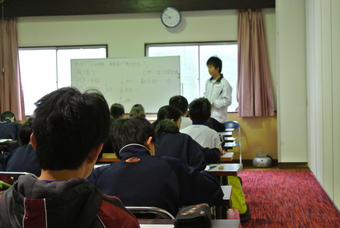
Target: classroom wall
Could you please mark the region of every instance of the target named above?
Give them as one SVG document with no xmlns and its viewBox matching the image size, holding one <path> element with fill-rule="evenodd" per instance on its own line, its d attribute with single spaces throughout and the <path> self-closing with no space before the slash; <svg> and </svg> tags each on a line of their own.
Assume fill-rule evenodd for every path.
<svg viewBox="0 0 340 228">
<path fill-rule="evenodd" d="M 251 160 L 258 154 L 264 153 L 270 155 L 273 159 L 278 160 L 277 145 L 277 117 L 269 117 L 247 118 L 240 118 L 237 113 L 230 113 L 227 117 L 231 120 L 240 122 L 241 130 L 242 156 L 244 160 Z"/>
<path fill-rule="evenodd" d="M 276 46 L 276 66 L 278 121 L 278 150 L 279 162 L 307 162 L 307 124 L 306 120 L 307 108 L 306 81 L 306 63 L 305 59 L 306 54 L 305 27 L 305 0 L 276 0 L 276 35 L 277 39 Z"/>
<path fill-rule="evenodd" d="M 49 17 L 31 17 L 19 18 L 18 23 L 18 28 L 19 46 L 35 46 L 97 44 L 108 44 L 109 57 L 139 57 L 144 56 L 144 43 L 174 42 L 211 41 L 237 41 L 237 11 L 233 10 L 219 10 L 217 11 L 211 11 L 183 12 L 184 23 L 180 28 L 175 31 L 169 31 L 162 24 L 157 13 L 139 14 L 127 14 L 105 15 Z M 252 159 L 256 152 L 263 149 L 266 153 L 270 154 L 277 159 L 276 118 L 253 118 L 241 119 L 237 118 L 237 114 L 230 114 L 231 118 L 239 120 L 244 131 L 246 142 L 244 148 L 245 152 L 244 159 Z M 276 95 L 276 79 L 275 75 L 276 69 L 276 30 L 275 9 L 264 9 L 264 14 L 270 69 L 272 73 L 274 92 Z"/>
<path fill-rule="evenodd" d="M 178 29 L 174 31 L 169 31 L 162 25 L 158 13 L 132 14 L 99 15 L 85 16 L 40 17 L 27 17 L 19 18 L 18 23 L 18 28 L 19 46 L 40 46 L 59 45 L 108 44 L 109 50 L 109 57 L 140 57 L 144 56 L 144 43 L 176 42 L 215 41 L 237 41 L 237 11 L 233 10 L 219 10 L 217 11 L 197 11 L 183 12 L 183 25 Z M 275 76 L 275 42 L 276 38 L 275 31 L 275 13 L 274 9 L 264 9 L 264 17 L 266 29 L 270 66 L 274 82 L 276 81 Z M 275 82 L 274 84 L 274 93 L 275 91 Z"/>
<path fill-rule="evenodd" d="M 340 9 L 340 2 L 333 0 L 308 0 L 306 5 L 307 33 L 307 59 L 308 111 L 309 166 L 318 180 L 335 204 L 340 208 L 340 157 L 339 153 L 340 147 L 340 143 L 338 139 L 340 138 L 340 103 L 338 98 L 340 94 L 340 29 L 337 23 L 340 19 L 340 15 L 338 13 Z"/>
</svg>

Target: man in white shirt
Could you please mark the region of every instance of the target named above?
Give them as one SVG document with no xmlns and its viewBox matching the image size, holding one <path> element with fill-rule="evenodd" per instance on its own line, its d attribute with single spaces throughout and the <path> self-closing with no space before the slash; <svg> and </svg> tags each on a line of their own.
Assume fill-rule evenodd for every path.
<svg viewBox="0 0 340 228">
<path fill-rule="evenodd" d="M 232 88 L 227 80 L 223 76 L 221 73 L 222 67 L 222 61 L 217 57 L 213 56 L 208 59 L 207 64 L 208 70 L 211 78 L 207 80 L 206 85 L 204 96 L 210 101 L 211 105 L 211 118 L 207 121 L 206 125 L 218 132 L 222 132 L 225 130 L 224 123 L 227 119 L 228 107 L 231 103 L 232 99 Z"/>
<path fill-rule="evenodd" d="M 192 122 L 188 116 L 188 102 L 186 98 L 180 95 L 176 95 L 176 96 L 171 97 L 169 101 L 169 105 L 176 108 L 182 112 L 181 122 L 180 129 L 182 129 L 192 124 Z"/>
<path fill-rule="evenodd" d="M 221 139 L 216 131 L 204 125 L 210 116 L 211 110 L 211 105 L 207 98 L 199 98 L 191 102 L 189 108 L 189 115 L 191 119 L 193 124 L 181 130 L 181 132 L 189 135 L 197 142 L 203 147 L 214 148 L 218 148 L 222 153 L 221 143 Z"/>
</svg>

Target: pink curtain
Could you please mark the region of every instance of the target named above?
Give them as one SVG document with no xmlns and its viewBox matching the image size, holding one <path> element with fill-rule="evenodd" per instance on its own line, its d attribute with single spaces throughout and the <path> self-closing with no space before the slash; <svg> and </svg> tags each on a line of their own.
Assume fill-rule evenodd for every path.
<svg viewBox="0 0 340 228">
<path fill-rule="evenodd" d="M 23 94 L 22 90 L 19 63 L 18 49 L 17 34 L 16 19 L 5 19 L 1 20 L 0 27 L 0 81 L 0 113 L 8 110 L 13 112 L 16 116 L 17 120 L 23 120 L 25 116 Z"/>
<path fill-rule="evenodd" d="M 262 11 L 258 9 L 252 10 L 240 10 L 238 16 L 238 40 L 239 44 L 238 59 L 238 74 L 237 97 L 239 104 L 239 117 L 256 117 L 275 116 L 271 76 L 269 68 L 269 64 L 266 45 L 265 32 L 263 20 Z"/>
</svg>

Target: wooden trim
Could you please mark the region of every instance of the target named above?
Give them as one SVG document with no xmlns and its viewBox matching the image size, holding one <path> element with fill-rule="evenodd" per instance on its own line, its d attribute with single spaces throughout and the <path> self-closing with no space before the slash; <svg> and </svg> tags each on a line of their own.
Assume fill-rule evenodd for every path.
<svg viewBox="0 0 340 228">
<path fill-rule="evenodd" d="M 309 169 L 308 163 L 306 162 L 281 162 L 279 163 L 278 164 L 278 168 L 281 169 Z"/>
<path fill-rule="evenodd" d="M 137 13 L 160 12 L 166 7 L 171 6 L 176 8 L 181 11 L 217 10 L 228 9 L 260 8 L 275 8 L 275 0 L 184 0 L 147 0 L 149 1 L 141 0 L 60 0 L 56 1 L 36 0 L 4 0 L 3 6 L 5 16 L 13 17 L 34 16 L 45 16 L 68 15 L 87 15 L 96 14 Z"/>
</svg>

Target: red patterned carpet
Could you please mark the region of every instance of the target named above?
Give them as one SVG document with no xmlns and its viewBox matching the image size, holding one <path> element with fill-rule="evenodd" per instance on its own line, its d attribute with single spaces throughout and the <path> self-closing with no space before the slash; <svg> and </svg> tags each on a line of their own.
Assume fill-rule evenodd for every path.
<svg viewBox="0 0 340 228">
<path fill-rule="evenodd" d="M 250 209 L 251 218 L 249 221 L 242 224 L 242 228 L 257 228 L 255 227 L 268 228 L 294 227 L 303 228 L 307 227 L 316 228 L 320 227 L 331 228 L 340 228 L 340 214 L 332 202 L 321 187 L 311 172 L 306 170 L 243 170 L 239 175 L 243 181 L 243 186 L 247 202 Z"/>
</svg>

